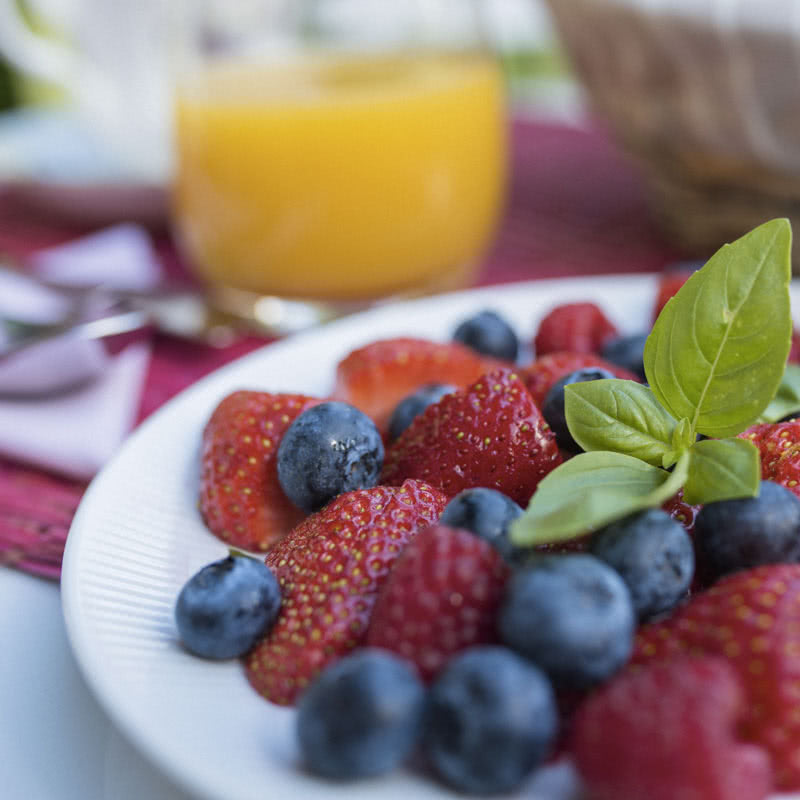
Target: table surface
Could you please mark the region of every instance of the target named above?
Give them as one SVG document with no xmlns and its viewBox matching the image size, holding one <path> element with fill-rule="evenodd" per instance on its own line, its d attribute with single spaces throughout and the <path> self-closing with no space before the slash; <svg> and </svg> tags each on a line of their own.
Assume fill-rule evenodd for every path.
<svg viewBox="0 0 800 800">
<path fill-rule="evenodd" d="M 122 800 L 148 798 L 187 800 L 188 796 L 152 768 L 116 730 L 85 684 L 69 647 L 61 612 L 58 582 L 7 566 L 0 566 L 0 705 L 5 723 L 0 726 L 0 750 L 3 766 L 2 795 L 9 800 Z M 600 131 L 534 123 L 518 123 L 513 130 L 514 176 L 507 215 L 479 283 L 483 284 L 568 275 L 655 271 L 679 257 L 660 237 L 647 212 L 639 177 Z M 27 527 L 43 523 L 41 507 L 47 505 L 47 524 L 64 533 L 84 486 L 0 460 L 0 525 Z M 140 415 L 144 417 L 174 393 L 212 369 L 257 345 L 248 341 L 227 351 L 199 354 L 173 342 L 158 340 Z M 82 232 L 5 201 L 0 193 L 0 251 L 23 257 L 39 248 L 63 241 Z M 155 239 L 168 269 L 179 269 L 168 243 L 158 234 Z M 46 574 L 57 575 L 57 563 L 50 554 Z"/>
</svg>

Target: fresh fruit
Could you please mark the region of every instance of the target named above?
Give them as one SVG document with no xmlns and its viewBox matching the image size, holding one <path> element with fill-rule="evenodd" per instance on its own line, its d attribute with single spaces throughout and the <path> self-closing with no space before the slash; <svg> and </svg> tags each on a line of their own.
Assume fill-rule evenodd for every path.
<svg viewBox="0 0 800 800">
<path fill-rule="evenodd" d="M 461 387 L 467 386 L 489 370 L 494 362 L 482 357 L 469 348 L 457 342 L 441 343 L 415 338 L 396 338 L 374 342 L 352 352 L 337 365 L 333 397 L 355 406 L 371 417 L 382 431 L 392 411 L 403 398 L 423 385 L 434 383 L 446 383 Z"/>
<path fill-rule="evenodd" d="M 800 499 L 784 487 L 770 481 L 762 481 L 758 497 L 723 501 L 706 504 L 697 517 L 694 540 L 697 550 L 699 565 L 706 580 L 713 581 L 725 574 L 765 564 L 800 562 Z"/>
<path fill-rule="evenodd" d="M 191 653 L 210 659 L 227 659 L 241 656 L 248 652 L 273 624 L 281 607 L 281 592 L 276 578 L 262 561 L 240 555 L 231 555 L 223 559 L 206 565 L 185 583 L 178 596 L 175 609 L 175 621 L 181 641 Z"/>
<path fill-rule="evenodd" d="M 370 418 L 353 406 L 341 402 L 329 401 L 311 407 L 296 417 L 284 434 L 277 452 L 277 473 L 279 482 L 287 497 L 299 508 L 308 512 L 317 511 L 335 497 L 346 492 L 370 487 L 376 484 L 383 465 L 384 449 L 380 433 Z"/>
<path fill-rule="evenodd" d="M 606 342 L 600 353 L 605 360 L 633 372 L 640 380 L 645 381 L 645 373 L 643 360 L 645 343 L 647 338 L 647 334 L 636 334 L 620 336 Z"/>
<path fill-rule="evenodd" d="M 388 424 L 388 432 L 390 441 L 396 439 L 411 423 L 416 417 L 430 405 L 438 401 L 445 395 L 455 392 L 458 388 L 451 384 L 432 383 L 419 388 L 401 400 L 391 414 Z"/>
<path fill-rule="evenodd" d="M 550 311 L 541 321 L 534 339 L 534 351 L 538 357 L 549 353 L 569 351 L 575 353 L 599 353 L 607 342 L 618 335 L 617 328 L 608 319 L 598 305 L 590 302 L 580 302 L 560 305 Z"/>
<path fill-rule="evenodd" d="M 788 422 L 757 424 L 742 432 L 739 437 L 751 440 L 760 452 L 762 478 L 781 485 L 800 497 L 800 419 Z"/>
<path fill-rule="evenodd" d="M 666 304 L 682 287 L 701 264 L 696 264 L 678 265 L 666 270 L 659 276 L 658 285 L 652 316 L 653 323 L 657 319 Z"/>
<path fill-rule="evenodd" d="M 395 560 L 419 529 L 438 519 L 447 500 L 442 493 L 418 481 L 408 481 L 399 487 L 375 487 L 340 495 L 320 511 L 308 517 L 268 553 L 266 563 L 277 575 L 283 594 L 282 610 L 271 632 L 251 652 L 246 661 L 248 677 L 253 686 L 268 699 L 279 704 L 289 704 L 327 664 L 349 652 L 362 642 L 378 590 Z"/>
<path fill-rule="evenodd" d="M 609 371 L 598 367 L 584 367 L 561 377 L 550 387 L 541 408 L 542 414 L 554 433 L 559 446 L 570 453 L 580 452 L 582 448 L 577 443 L 570 432 L 566 421 L 564 388 L 568 385 L 582 382 L 607 379 L 612 379 L 616 376 Z"/>
<path fill-rule="evenodd" d="M 690 505 L 684 500 L 682 488 L 671 498 L 662 505 L 662 508 L 671 518 L 680 523 L 689 535 L 693 535 L 697 515 L 702 507 L 699 505 Z"/>
<path fill-rule="evenodd" d="M 512 791 L 549 754 L 557 732 L 558 720 L 552 688 L 542 672 L 524 659 L 502 647 L 476 647 L 456 656 L 448 665 L 431 688 L 423 742 L 424 751 L 438 776 L 446 783 L 459 791 L 476 794 L 493 794 Z"/>
<path fill-rule="evenodd" d="M 378 593 L 366 638 L 367 645 L 388 649 L 413 662 L 424 680 L 430 680 L 456 652 L 477 644 L 493 643 L 497 640 L 495 622 L 509 570 L 499 553 L 487 542 L 468 531 L 437 524 L 420 531 L 400 555 Z"/>
<path fill-rule="evenodd" d="M 586 700 L 573 721 L 571 752 L 591 800 L 676 800 L 683 797 L 701 800 L 764 800 L 772 789 L 769 759 L 763 749 L 740 741 L 738 727 L 746 712 L 746 700 L 736 673 L 723 659 L 682 657 L 621 674 Z"/>
<path fill-rule="evenodd" d="M 725 658 L 736 671 L 745 691 L 746 699 L 744 717 L 739 729 L 743 738 L 764 747 L 771 756 L 776 787 L 786 790 L 800 790 L 800 760 L 797 756 L 797 744 L 800 739 L 800 578 L 800 564 L 763 566 L 723 577 L 711 588 L 694 596 L 668 619 L 645 626 L 637 634 L 633 662 L 643 664 L 668 659 L 686 652 Z"/>
<path fill-rule="evenodd" d="M 524 512 L 522 508 L 510 498 L 496 490 L 482 487 L 463 490 L 449 501 L 438 522 L 449 527 L 468 530 L 491 544 L 503 557 L 509 563 L 514 564 L 526 551 L 522 551 L 511 543 L 508 533 L 510 523 Z"/>
<path fill-rule="evenodd" d="M 420 737 L 426 691 L 409 663 L 381 650 L 363 649 L 341 659 L 322 672 L 302 695 L 298 703 L 296 729 L 303 762 L 310 771 L 323 777 L 344 780 L 383 774 L 401 764 L 410 754 Z"/>
<path fill-rule="evenodd" d="M 591 537 L 590 552 L 617 571 L 627 585 L 636 615 L 641 622 L 671 610 L 685 597 L 693 578 L 695 561 L 692 542 L 683 527 L 661 509 L 648 509 L 617 521 L 595 532 Z"/>
<path fill-rule="evenodd" d="M 519 341 L 515 331 L 507 321 L 495 311 L 489 310 L 484 310 L 459 323 L 453 335 L 453 340 L 461 343 L 481 354 L 514 363 L 518 357 L 519 349 Z"/>
<path fill-rule="evenodd" d="M 266 550 L 300 521 L 304 515 L 286 496 L 278 481 L 276 454 L 283 435 L 295 417 L 320 401 L 304 395 L 278 394 L 249 391 L 238 391 L 222 399 L 212 414 L 203 432 L 199 507 L 206 524 L 213 533 L 225 541 L 245 550 Z"/>
<path fill-rule="evenodd" d="M 387 450 L 381 481 L 389 485 L 397 485 L 407 478 L 417 478 L 437 487 L 451 497 L 468 488 L 483 487 L 497 489 L 521 505 L 526 504 L 541 479 L 560 463 L 561 458 L 552 434 L 518 375 L 510 369 L 499 369 L 488 373 L 468 388 L 444 397 L 419 415 Z"/>
<path fill-rule="evenodd" d="M 508 582 L 504 602 L 499 615 L 499 629 L 502 642 L 529 659 L 547 673 L 556 688 L 577 689 L 592 686 L 607 679 L 626 663 L 631 651 L 635 624 L 635 614 L 628 589 L 618 574 L 600 560 L 588 554 L 545 555 L 515 573 Z"/>
<path fill-rule="evenodd" d="M 557 352 L 538 357 L 532 364 L 518 371 L 537 405 L 541 409 L 548 392 L 554 383 L 564 376 L 577 370 L 585 368 L 597 368 L 607 370 L 617 378 L 629 380 L 639 380 L 635 374 L 608 362 L 596 355 L 570 352 Z"/>
</svg>

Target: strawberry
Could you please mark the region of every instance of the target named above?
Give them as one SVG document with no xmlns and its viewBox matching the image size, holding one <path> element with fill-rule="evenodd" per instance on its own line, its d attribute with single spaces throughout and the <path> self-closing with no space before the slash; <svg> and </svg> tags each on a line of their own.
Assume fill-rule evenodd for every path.
<svg viewBox="0 0 800 800">
<path fill-rule="evenodd" d="M 423 480 L 439 488 L 451 498 L 466 488 L 485 487 L 498 490 L 525 506 L 540 480 L 562 461 L 553 435 L 518 375 L 512 369 L 499 369 L 486 374 L 470 387 L 444 397 L 421 413 L 387 450 L 380 482 L 396 486 L 408 477 Z"/>
<path fill-rule="evenodd" d="M 531 364 L 519 371 L 537 406 L 541 408 L 549 390 L 559 379 L 577 370 L 589 367 L 598 367 L 607 370 L 620 379 L 640 381 L 636 375 L 593 354 L 570 352 L 553 352 L 538 358 Z"/>
<path fill-rule="evenodd" d="M 758 424 L 739 434 L 739 438 L 750 439 L 756 446 L 760 452 L 762 479 L 780 484 L 800 497 L 800 419 L 787 422 Z"/>
<path fill-rule="evenodd" d="M 433 383 L 449 384 L 460 388 L 471 383 L 495 365 L 496 361 L 479 355 L 459 342 L 441 343 L 410 337 L 376 341 L 352 352 L 337 365 L 333 397 L 355 406 L 374 419 L 380 430 L 384 429 L 389 416 L 400 401 L 421 386 Z"/>
<path fill-rule="evenodd" d="M 764 800 L 771 790 L 770 760 L 763 749 L 737 739 L 737 723 L 746 713 L 746 698 L 736 672 L 723 659 L 685 656 L 623 673 L 591 696 L 579 709 L 573 721 L 571 748 L 577 767 L 592 800 L 676 800 L 682 798 L 701 800 Z"/>
<path fill-rule="evenodd" d="M 685 652 L 723 657 L 735 670 L 745 690 L 746 710 L 740 729 L 744 738 L 763 747 L 771 755 L 776 786 L 788 790 L 800 789 L 800 605 L 800 564 L 782 564 L 758 567 L 726 576 L 709 589 L 696 595 L 670 618 L 641 628 L 637 636 L 633 661 L 640 664 L 663 660 Z"/>
<path fill-rule="evenodd" d="M 540 356 L 554 352 L 569 351 L 577 353 L 599 353 L 604 344 L 618 335 L 618 331 L 596 304 L 587 302 L 560 305 L 550 311 L 540 322 L 533 344 L 536 355 Z"/>
<path fill-rule="evenodd" d="M 270 701 L 284 705 L 292 704 L 305 686 L 327 665 L 362 643 L 377 592 L 395 559 L 420 528 L 437 519 L 447 502 L 443 494 L 420 482 L 408 481 L 398 488 L 380 486 L 343 494 L 303 521 L 269 552 L 266 562 L 278 579 L 284 597 L 281 611 L 271 632 L 247 656 L 245 664 L 250 683 Z"/>
<path fill-rule="evenodd" d="M 273 394 L 251 391 L 237 391 L 222 400 L 212 414 L 203 432 L 199 508 L 208 528 L 221 539 L 245 550 L 266 550 L 301 520 L 304 514 L 289 501 L 278 483 L 276 454 L 281 437 L 292 421 L 304 410 L 321 401 L 303 395 Z"/>
<path fill-rule="evenodd" d="M 366 645 L 388 649 L 415 663 L 422 678 L 430 681 L 454 654 L 468 646 L 496 642 L 495 619 L 510 569 L 492 545 L 468 531 L 441 525 L 432 525 L 419 533 L 397 560 L 379 593 L 367 633 Z"/>
<path fill-rule="evenodd" d="M 652 317 L 653 324 L 654 323 L 666 304 L 680 289 L 694 272 L 694 270 L 687 268 L 682 268 L 678 269 L 669 269 L 663 272 L 659 277 L 657 292 Z"/>
</svg>

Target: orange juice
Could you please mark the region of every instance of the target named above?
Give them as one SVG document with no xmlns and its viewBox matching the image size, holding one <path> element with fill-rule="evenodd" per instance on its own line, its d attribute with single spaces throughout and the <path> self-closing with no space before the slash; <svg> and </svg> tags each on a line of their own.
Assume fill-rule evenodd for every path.
<svg viewBox="0 0 800 800">
<path fill-rule="evenodd" d="M 200 275 L 210 282 L 282 296 L 356 300 L 462 284 L 473 271 L 493 232 L 503 196 L 506 154 L 504 92 L 500 69 L 487 56 L 475 55 L 319 58 L 281 67 L 230 65 L 213 67 L 181 88 L 176 109 L 178 163 L 174 199 L 175 222 L 183 249 Z"/>
</svg>

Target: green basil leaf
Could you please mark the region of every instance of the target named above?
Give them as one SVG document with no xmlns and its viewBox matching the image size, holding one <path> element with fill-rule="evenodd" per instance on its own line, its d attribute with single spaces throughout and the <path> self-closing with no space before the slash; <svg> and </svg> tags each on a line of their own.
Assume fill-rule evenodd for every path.
<svg viewBox="0 0 800 800">
<path fill-rule="evenodd" d="M 779 219 L 765 223 L 733 243 L 722 247 L 705 266 L 693 275 L 663 309 L 646 343 L 644 357 L 646 377 L 657 399 L 675 419 L 688 418 L 694 431 L 718 438 L 735 435 L 753 423 L 764 410 L 777 391 L 790 346 L 792 324 L 789 298 L 791 229 L 787 220 Z"/>
<path fill-rule="evenodd" d="M 613 379 L 602 379 L 567 385 L 565 389 L 565 411 L 568 428 L 578 444 L 586 451 L 609 450 L 638 458 L 654 466 L 661 466 L 664 454 L 671 450 L 676 422 L 658 402 L 649 388 L 633 381 Z"/>
<path fill-rule="evenodd" d="M 661 466 L 667 469 L 677 462 L 681 455 L 694 443 L 696 436 L 692 430 L 690 421 L 686 418 L 684 418 L 678 422 L 673 431 L 672 440 L 672 448 L 663 455 Z"/>
<path fill-rule="evenodd" d="M 689 459 L 688 452 L 679 460 L 671 474 L 628 455 L 602 451 L 595 451 L 576 456 L 549 473 L 539 484 L 525 513 L 511 524 L 510 538 L 516 545 L 534 545 L 567 540 L 594 530 L 639 510 L 659 506 L 677 492 L 686 479 Z"/>
<path fill-rule="evenodd" d="M 792 414 L 800 414 L 800 366 L 787 363 L 782 380 L 775 396 L 759 418 L 757 422 L 774 423 Z"/>
<path fill-rule="evenodd" d="M 745 439 L 731 438 L 718 440 L 708 440 L 697 442 L 691 449 L 688 470 L 688 475 L 684 488 L 684 500 L 690 504 L 701 504 L 725 500 L 757 496 L 761 479 L 760 458 L 758 450 L 752 442 Z"/>
</svg>

